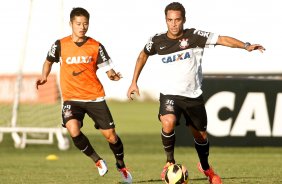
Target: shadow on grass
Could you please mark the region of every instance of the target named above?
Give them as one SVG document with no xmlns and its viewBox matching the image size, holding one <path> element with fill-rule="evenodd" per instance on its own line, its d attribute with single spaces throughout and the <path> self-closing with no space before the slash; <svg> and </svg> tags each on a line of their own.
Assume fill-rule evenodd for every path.
<svg viewBox="0 0 282 184">
<path fill-rule="evenodd" d="M 221 177 L 221 180 L 225 183 L 229 180 L 233 180 L 248 179 L 253 179 L 266 178 L 264 177 L 254 177 L 256 176 L 252 177 L 237 176 L 235 177 Z M 188 179 L 191 181 L 205 181 L 208 179 L 205 177 L 201 178 L 194 178 Z"/>
<path fill-rule="evenodd" d="M 160 179 L 150 179 L 148 180 L 143 180 L 135 181 L 132 183 L 155 183 L 164 182 Z M 204 181 L 208 179 L 206 178 L 199 178 L 195 179 L 188 179 L 191 181 Z M 123 184 L 121 181 L 119 184 Z"/>
<path fill-rule="evenodd" d="M 224 181 L 227 182 L 229 180 L 247 179 L 258 179 L 261 177 L 242 177 L 239 176 L 235 177 L 228 177 L 220 178 Z M 147 180 L 141 180 L 135 181 L 132 183 L 157 183 L 164 182 L 160 179 L 149 179 Z M 205 177 L 201 177 L 203 178 L 192 178 L 188 180 L 192 183 L 196 182 L 197 183 L 203 181 L 207 181 L 207 178 Z M 124 182 L 120 182 L 117 184 L 125 184 Z"/>
<path fill-rule="evenodd" d="M 163 181 L 160 179 L 150 179 L 148 180 L 143 180 L 135 181 L 132 183 L 158 183 Z M 124 184 L 126 183 L 120 182 L 118 183 L 120 184 Z"/>
</svg>

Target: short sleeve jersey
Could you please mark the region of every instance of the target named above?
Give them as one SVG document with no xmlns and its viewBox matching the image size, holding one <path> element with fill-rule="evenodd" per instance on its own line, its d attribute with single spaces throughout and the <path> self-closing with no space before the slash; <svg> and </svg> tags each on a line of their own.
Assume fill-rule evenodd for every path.
<svg viewBox="0 0 282 184">
<path fill-rule="evenodd" d="M 172 39 L 168 38 L 166 33 L 157 34 L 150 38 L 144 48 L 144 52 L 149 55 L 153 55 L 158 54 L 159 56 L 157 60 L 162 63 L 160 68 L 161 76 L 161 87 L 160 92 L 166 95 L 177 95 L 184 96 L 192 98 L 196 98 L 202 94 L 201 86 L 202 84 L 202 69 L 201 65 L 204 48 L 210 45 L 215 45 L 219 35 L 209 32 L 202 31 L 192 28 L 190 29 L 185 29 L 183 34 L 180 38 L 176 39 Z"/>
<path fill-rule="evenodd" d="M 66 37 L 56 41 L 52 46 L 47 55 L 47 60 L 51 62 L 60 62 L 60 85 L 63 98 L 64 101 L 71 100 L 83 100 L 81 101 L 95 100 L 98 98 L 106 96 L 102 85 L 96 74 L 97 69 L 102 68 L 108 70 L 113 67 L 112 62 L 105 49 L 104 46 L 97 41 L 89 37 L 80 45 L 72 41 L 71 36 Z"/>
</svg>

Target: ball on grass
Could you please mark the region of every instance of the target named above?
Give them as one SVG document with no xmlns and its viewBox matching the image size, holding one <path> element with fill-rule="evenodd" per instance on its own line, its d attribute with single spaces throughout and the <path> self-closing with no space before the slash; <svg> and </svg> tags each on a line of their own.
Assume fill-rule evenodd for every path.
<svg viewBox="0 0 282 184">
<path fill-rule="evenodd" d="M 166 172 L 165 176 L 165 180 L 166 184 L 188 184 L 189 177 L 188 176 L 188 171 L 185 166 L 184 166 L 181 164 L 174 164 L 170 166 L 169 166 Z"/>
</svg>

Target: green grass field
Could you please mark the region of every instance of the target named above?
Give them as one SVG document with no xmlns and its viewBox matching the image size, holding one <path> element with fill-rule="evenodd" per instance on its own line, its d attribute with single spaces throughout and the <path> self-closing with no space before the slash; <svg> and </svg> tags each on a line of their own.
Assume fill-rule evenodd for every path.
<svg viewBox="0 0 282 184">
<path fill-rule="evenodd" d="M 0 184 L 36 184 L 40 183 L 53 184 L 115 184 L 120 183 L 120 177 L 114 166 L 115 164 L 114 157 L 110 150 L 108 145 L 98 131 L 93 128 L 91 121 L 86 117 L 82 130 L 89 138 L 96 150 L 108 163 L 109 171 L 104 177 L 100 177 L 92 161 L 81 153 L 72 145 L 69 151 L 58 151 L 57 144 L 51 145 L 29 145 L 23 150 L 14 148 L 10 134 L 4 134 L 4 138 L 2 143 L 0 143 Z M 160 132 L 160 125 L 157 119 L 158 104 L 154 102 L 149 102 L 143 103 L 131 101 L 126 103 L 116 102 L 107 102 L 110 108 L 116 124 L 116 129 L 123 141 L 125 148 L 125 160 L 127 165 L 131 171 L 134 178 L 134 183 L 155 184 L 159 184 L 163 183 L 160 179 L 160 173 L 165 161 L 165 156 L 161 145 Z M 211 147 L 210 152 L 210 161 L 214 168 L 226 184 L 238 184 L 242 183 L 247 184 L 275 184 L 282 183 L 282 179 L 281 175 L 282 171 L 282 148 L 258 147 L 241 148 L 223 147 Z M 205 177 L 197 171 L 196 165 L 198 161 L 194 147 L 177 147 L 175 151 L 177 162 L 185 165 L 188 169 L 189 173 L 190 183 L 195 184 L 206 184 L 208 183 Z M 49 161 L 44 158 L 50 154 L 56 154 L 60 159 L 53 161 Z"/>
</svg>

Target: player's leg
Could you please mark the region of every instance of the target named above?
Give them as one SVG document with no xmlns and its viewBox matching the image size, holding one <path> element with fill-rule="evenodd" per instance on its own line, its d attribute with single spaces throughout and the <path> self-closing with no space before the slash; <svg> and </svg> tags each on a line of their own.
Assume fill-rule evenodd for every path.
<svg viewBox="0 0 282 184">
<path fill-rule="evenodd" d="M 66 127 L 72 139 L 75 146 L 82 152 L 87 156 L 91 158 L 95 163 L 97 167 L 97 165 L 101 165 L 100 168 L 98 167 L 99 174 L 102 176 L 107 173 L 107 169 L 106 165 L 102 160 L 102 159 L 96 152 L 89 141 L 89 139 L 79 130 L 82 126 L 82 121 L 84 117 L 85 112 L 84 114 L 83 108 L 82 110 L 79 105 L 84 102 L 64 102 L 63 110 L 62 111 L 63 123 L 63 127 Z"/>
<path fill-rule="evenodd" d="M 106 139 L 109 144 L 109 146 L 112 151 L 113 152 L 116 159 L 116 163 L 118 168 L 122 168 L 125 167 L 124 158 L 124 149 L 123 144 L 120 138 L 116 133 L 114 128 L 110 128 L 112 129 L 100 129 L 101 132 Z"/>
<path fill-rule="evenodd" d="M 129 183 L 133 182 L 132 181 L 132 177 L 129 171 L 126 167 L 124 160 L 124 149 L 122 141 L 118 135 L 116 133 L 114 128 L 110 128 L 112 129 L 100 129 L 101 132 L 109 143 L 109 146 L 113 153 L 115 157 L 116 161 L 116 165 L 117 169 L 120 173 L 124 182 Z"/>
<path fill-rule="evenodd" d="M 208 159 L 209 155 L 209 148 L 210 146 L 207 137 L 207 132 L 205 131 L 200 131 L 196 130 L 193 126 L 190 126 L 190 128 L 192 132 L 194 139 L 194 145 L 198 155 L 202 168 L 205 170 L 209 169 L 210 166 L 209 165 Z"/>
<path fill-rule="evenodd" d="M 175 143 L 175 136 L 176 138 L 175 131 L 175 127 L 177 123 L 180 114 L 177 107 L 173 96 L 169 95 L 165 95 L 161 94 L 160 97 L 159 119 L 160 120 L 162 124 L 161 137 L 164 150 L 166 154 L 166 163 L 161 173 L 161 179 L 164 180 L 165 174 L 166 171 L 169 166 L 175 163 L 174 153 Z"/>
<path fill-rule="evenodd" d="M 166 156 L 167 159 L 166 162 L 173 163 L 175 163 L 174 155 L 175 139 L 175 130 L 174 130 L 176 122 L 176 116 L 173 114 L 168 114 L 160 116 L 160 118 L 162 125 L 161 136 L 162 142 Z"/>
<path fill-rule="evenodd" d="M 207 129 L 207 115 L 202 96 L 192 100 L 189 104 L 189 108 L 186 109 L 188 110 L 184 113 L 187 123 L 192 126 L 189 126 L 192 132 L 194 139 L 194 143 L 196 151 L 197 151 L 200 162 L 198 165 L 199 170 L 202 172 L 207 176 L 211 184 L 221 184 L 221 180 L 219 176 L 218 175 L 214 173 L 213 169 L 210 167 L 208 159 L 209 155 L 209 151 L 210 145 L 207 136 L 206 127 Z"/>
<path fill-rule="evenodd" d="M 88 108 L 88 115 L 93 119 L 95 123 L 95 127 L 100 130 L 102 134 L 106 139 L 109 144 L 109 146 L 113 153 L 116 159 L 116 165 L 118 170 L 121 174 L 124 182 L 131 183 L 132 181 L 132 177 L 130 173 L 126 167 L 124 160 L 124 149 L 122 141 L 115 131 L 115 124 L 109 109 L 105 101 L 101 101 L 103 102 L 94 102 L 89 104 L 87 108 Z"/>
<path fill-rule="evenodd" d="M 188 98 L 188 97 L 183 100 L 183 105 L 185 110 L 183 113 L 184 116 L 186 121 L 186 126 L 188 126 L 191 130 L 192 134 L 194 138 L 194 145 L 196 150 L 198 154 L 199 159 L 203 169 L 208 169 L 209 167 L 208 159 L 209 153 L 209 142 L 208 142 L 206 129 L 207 127 L 207 117 L 203 99 L 201 95 L 200 97 L 196 98 Z"/>
<path fill-rule="evenodd" d="M 92 118 L 95 123 L 95 128 L 99 129 L 102 134 L 106 139 L 109 144 L 109 146 L 113 152 L 115 156 L 117 163 L 118 167 L 125 167 L 124 160 L 124 152 L 123 144 L 121 140 L 118 136 L 115 131 L 115 124 L 109 109 L 105 101 L 101 101 L 103 102 L 97 102 L 89 103 L 87 106 L 88 112 L 87 110 L 88 115 Z"/>
<path fill-rule="evenodd" d="M 71 119 L 73 120 L 69 120 L 66 124 L 66 127 L 73 141 L 74 145 L 86 155 L 90 157 L 95 163 L 102 158 L 96 153 L 88 139 L 80 130 L 80 121 L 79 121 L 75 119 Z"/>
<path fill-rule="evenodd" d="M 161 137 L 163 146 L 166 156 L 166 164 L 165 164 L 161 173 L 161 179 L 164 180 L 167 169 L 170 165 L 175 164 L 174 152 L 175 142 L 175 132 L 174 130 L 176 118 L 175 115 L 171 114 L 165 114 L 167 115 L 160 116 L 160 120 L 162 123 Z"/>
<path fill-rule="evenodd" d="M 200 172 L 201 172 L 207 176 L 210 183 L 213 184 L 222 184 L 221 178 L 215 173 L 213 169 L 209 164 L 208 160 L 209 152 L 209 142 L 207 138 L 207 132 L 205 131 L 199 131 L 192 127 L 192 133 L 194 137 L 195 147 L 200 161 L 197 166 Z"/>
</svg>

